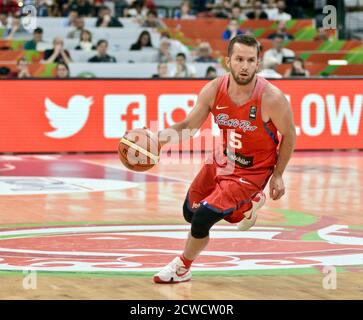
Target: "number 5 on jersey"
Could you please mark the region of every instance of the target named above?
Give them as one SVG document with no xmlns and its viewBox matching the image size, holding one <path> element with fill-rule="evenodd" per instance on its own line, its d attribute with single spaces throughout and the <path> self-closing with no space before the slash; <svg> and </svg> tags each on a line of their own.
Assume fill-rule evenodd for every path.
<svg viewBox="0 0 363 320">
<path fill-rule="evenodd" d="M 234 131 L 231 131 L 229 134 L 229 146 L 234 149 L 242 149 L 242 134 L 240 134 Z"/>
</svg>

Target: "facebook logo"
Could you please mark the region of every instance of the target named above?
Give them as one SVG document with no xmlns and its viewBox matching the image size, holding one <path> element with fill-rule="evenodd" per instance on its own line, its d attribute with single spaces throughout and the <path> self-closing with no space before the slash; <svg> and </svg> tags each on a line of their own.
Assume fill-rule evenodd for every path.
<svg viewBox="0 0 363 320">
<path fill-rule="evenodd" d="M 120 138 L 124 135 L 126 131 L 146 126 L 146 95 L 106 95 L 104 98 L 104 134 L 105 138 Z"/>
</svg>

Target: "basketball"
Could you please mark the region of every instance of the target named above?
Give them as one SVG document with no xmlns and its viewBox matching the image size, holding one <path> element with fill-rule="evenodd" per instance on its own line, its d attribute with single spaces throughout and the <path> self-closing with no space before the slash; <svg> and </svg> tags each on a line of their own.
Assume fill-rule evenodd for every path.
<svg viewBox="0 0 363 320">
<path fill-rule="evenodd" d="M 148 129 L 136 129 L 126 133 L 121 139 L 118 148 L 118 152 L 120 160 L 124 166 L 131 170 L 140 172 L 149 170 L 157 164 L 159 159 L 160 149 L 160 145 L 157 136 Z"/>
</svg>

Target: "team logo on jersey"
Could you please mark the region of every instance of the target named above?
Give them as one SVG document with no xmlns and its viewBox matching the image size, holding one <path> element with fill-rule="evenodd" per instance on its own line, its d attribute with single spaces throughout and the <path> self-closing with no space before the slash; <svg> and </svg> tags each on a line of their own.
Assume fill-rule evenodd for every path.
<svg viewBox="0 0 363 320">
<path fill-rule="evenodd" d="M 249 117 L 250 120 L 256 120 L 257 114 L 257 107 L 255 106 L 250 106 Z"/>
<path fill-rule="evenodd" d="M 250 121 L 244 120 L 234 119 L 230 119 L 228 114 L 220 113 L 215 117 L 215 121 L 217 124 L 235 128 L 239 128 L 245 132 L 248 131 L 254 131 L 259 127 L 255 126 L 252 126 Z"/>
</svg>

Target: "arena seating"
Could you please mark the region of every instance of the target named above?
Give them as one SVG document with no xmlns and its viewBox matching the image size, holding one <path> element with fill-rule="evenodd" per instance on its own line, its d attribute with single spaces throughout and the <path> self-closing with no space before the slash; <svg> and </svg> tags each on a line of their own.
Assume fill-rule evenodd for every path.
<svg viewBox="0 0 363 320">
<path fill-rule="evenodd" d="M 37 17 L 37 26 L 42 28 L 44 29 L 48 28 L 59 27 L 61 28 L 66 26 L 68 21 L 67 18 L 44 17 L 43 17 Z M 124 28 L 124 29 L 135 28 L 140 28 L 139 25 L 135 19 L 129 18 L 119 18 L 119 21 L 123 24 Z M 96 27 L 96 24 L 97 18 L 93 17 L 87 17 L 85 18 L 84 19 L 85 23 L 85 27 L 88 28 Z"/>
<path fill-rule="evenodd" d="M 145 30 L 150 32 L 153 45 L 159 46 L 160 33 L 156 32 L 151 29 L 137 27 L 129 28 L 99 28 L 93 27 L 87 28 L 92 34 L 94 43 L 101 39 L 114 40 L 118 40 L 121 44 L 124 39 L 130 40 L 135 43 L 141 32 Z M 48 42 L 51 42 L 55 36 L 60 36 L 65 38 L 68 33 L 74 30 L 74 28 L 64 27 L 51 27 L 44 29 L 43 39 Z"/>
<path fill-rule="evenodd" d="M 116 58 L 117 62 L 129 62 L 127 63 L 138 62 L 154 63 L 158 61 L 157 60 L 158 53 L 156 49 L 144 49 L 144 50 L 132 52 L 131 55 L 129 50 L 111 51 L 109 53 L 110 55 Z M 74 62 L 82 62 L 82 63 L 86 62 L 98 52 L 92 51 L 88 52 L 77 50 L 69 50 L 70 54 Z"/>
<path fill-rule="evenodd" d="M 96 77 L 117 78 L 121 77 L 130 78 L 150 78 L 152 75 L 157 73 L 157 64 L 153 63 L 139 63 L 135 64 L 125 63 L 119 63 L 115 64 L 111 63 L 99 63 L 95 64 L 83 63 L 71 63 L 70 65 L 71 77 Z M 196 74 L 198 78 L 204 78 L 206 71 L 209 66 L 213 66 L 219 69 L 219 73 L 222 73 L 223 71 L 217 64 L 209 63 L 194 63 L 193 65 L 196 70 Z M 167 65 L 170 71 L 173 66 L 173 62 Z"/>
<path fill-rule="evenodd" d="M 79 42 L 78 38 L 67 39 L 67 34 L 75 29 L 66 26 L 67 18 L 39 17 L 36 25 L 44 29 L 44 39 L 51 49 L 53 40 L 57 35 L 65 40 L 65 48 L 70 52 L 73 62 L 70 66 L 71 76 L 124 77 L 141 77 L 146 78 L 156 73 L 158 52 L 161 36 L 161 30 L 142 28 L 134 18 L 120 18 L 124 28 L 96 28 L 96 18 L 85 18 L 85 28 L 91 31 L 94 45 L 99 39 L 106 39 L 109 43 L 109 49 L 108 53 L 117 59 L 117 64 L 87 64 L 88 59 L 97 53 L 95 51 L 87 52 L 75 50 Z M 296 55 L 303 59 L 307 68 L 312 76 L 345 75 L 363 75 L 363 45 L 361 40 L 334 40 L 330 41 L 314 40 L 317 35 L 313 20 L 289 20 L 286 25 L 286 31 L 294 36 L 294 40 L 286 41 L 284 46 L 294 51 Z M 228 41 L 222 40 L 222 34 L 228 24 L 228 20 L 212 18 L 203 18 L 195 20 L 184 20 L 164 19 L 167 30 L 172 37 L 184 44 L 183 48 L 189 62 L 193 61 L 190 50 L 195 50 L 202 41 L 209 42 L 213 50 L 213 56 L 218 59 L 226 55 Z M 29 62 L 32 75 L 45 77 L 54 75 L 55 64 L 42 65 L 43 52 L 23 50 L 24 42 L 32 37 L 31 32 L 20 39 L 6 40 L 0 39 L 0 66 L 8 66 L 12 71 L 18 59 L 24 56 Z M 250 30 L 258 37 L 264 52 L 272 47 L 272 41 L 266 38 L 277 30 L 278 22 L 267 20 L 247 20 L 241 23 L 241 30 Z M 152 38 L 153 48 L 136 51 L 129 51 L 130 46 L 135 43 L 142 30 L 148 30 Z M 195 63 L 198 77 L 204 77 L 205 71 L 210 64 Z M 346 60 L 347 65 L 329 65 L 329 60 Z M 277 71 L 283 74 L 291 66 L 288 64 L 279 65 Z M 220 73 L 224 71 L 220 65 L 216 65 Z M 4 33 L 4 29 L 0 29 L 0 36 Z M 174 56 L 178 51 L 172 51 Z"/>
<path fill-rule="evenodd" d="M 359 40 L 334 40 L 330 41 L 314 40 L 317 35 L 313 20 L 289 20 L 286 25 L 286 31 L 294 37 L 294 40 L 286 41 L 284 46 L 294 51 L 296 55 L 304 59 L 310 74 L 316 76 L 322 75 L 326 76 L 330 74 L 335 75 L 352 75 L 363 74 L 360 70 L 363 65 L 363 42 Z M 179 39 L 191 45 L 196 46 L 202 41 L 208 41 L 214 50 L 214 56 L 226 55 L 227 51 L 227 41 L 222 39 L 222 34 L 228 24 L 228 20 L 213 19 L 209 18 L 207 19 L 198 19 L 197 21 L 183 20 L 164 19 L 165 24 L 170 28 L 172 34 Z M 266 38 L 277 30 L 278 22 L 266 20 L 246 20 L 241 24 L 240 29 L 245 30 L 250 29 L 259 40 L 261 44 L 263 51 L 269 50 L 272 46 L 272 41 Z M 328 66 L 329 60 L 340 60 L 347 60 L 348 65 L 344 66 Z M 292 66 L 289 64 L 284 64 L 279 66 L 277 71 L 284 74 L 287 69 Z"/>
<path fill-rule="evenodd" d="M 306 62 L 305 67 L 309 72 L 311 76 L 320 76 L 323 71 L 328 67 L 328 65 L 324 63 L 313 63 L 311 64 L 307 63 Z M 282 64 L 278 66 L 276 71 L 281 74 L 284 75 L 285 73 L 291 66 L 290 64 Z"/>
</svg>

